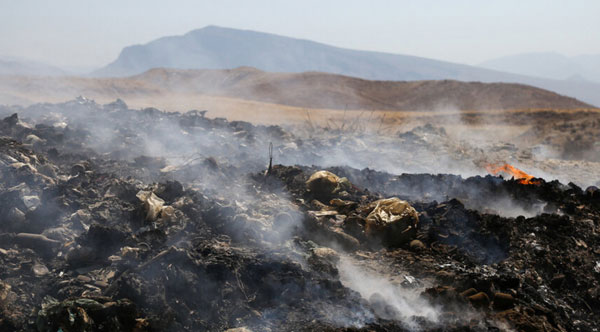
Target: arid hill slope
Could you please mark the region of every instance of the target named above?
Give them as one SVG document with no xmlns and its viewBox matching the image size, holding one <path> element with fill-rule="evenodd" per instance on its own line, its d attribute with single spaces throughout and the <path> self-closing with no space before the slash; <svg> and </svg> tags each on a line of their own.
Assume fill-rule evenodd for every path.
<svg viewBox="0 0 600 332">
<path fill-rule="evenodd" d="M 142 45 L 126 46 L 114 62 L 92 73 L 95 77 L 122 77 L 141 74 L 153 68 L 196 69 L 226 69 L 247 66 L 270 72 L 300 73 L 305 72 L 322 72 L 374 80 L 413 81 L 450 79 L 459 81 L 504 82 L 526 84 L 576 98 L 585 102 L 600 106 L 599 83 L 580 80 L 546 79 L 538 77 L 515 74 L 473 66 L 407 55 L 345 49 L 308 40 L 304 40 L 255 31 L 234 29 L 214 26 L 208 26 L 182 35 L 163 37 Z"/>
<path fill-rule="evenodd" d="M 519 84 L 466 82 L 448 80 L 434 81 L 373 81 L 338 75 L 314 72 L 300 73 L 270 73 L 246 67 L 227 70 L 193 70 L 153 69 L 140 75 L 124 78 L 80 78 L 76 77 L 62 78 L 3 77 L 0 82 L 3 93 L 0 98 L 17 101 L 36 100 L 40 96 L 62 96 L 69 98 L 80 95 L 96 98 L 115 98 L 168 96 L 170 94 L 194 96 L 203 95 L 226 97 L 308 108 L 379 110 L 488 110 L 540 108 L 567 109 L 588 108 L 592 106 L 571 98 L 541 89 Z M 4 104 L 10 101 L 0 100 Z"/>
</svg>

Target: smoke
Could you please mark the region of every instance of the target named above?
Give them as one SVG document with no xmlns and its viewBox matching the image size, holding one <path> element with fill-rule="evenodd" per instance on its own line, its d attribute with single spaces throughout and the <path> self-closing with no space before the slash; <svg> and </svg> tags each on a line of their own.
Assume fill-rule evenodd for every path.
<svg viewBox="0 0 600 332">
<path fill-rule="evenodd" d="M 439 309 L 420 296 L 418 293 L 424 289 L 408 289 L 398 285 L 392 284 L 384 274 L 369 271 L 365 268 L 360 266 L 356 263 L 348 255 L 342 255 L 337 265 L 340 275 L 340 281 L 347 287 L 356 291 L 361 295 L 363 299 L 368 300 L 376 315 L 385 319 L 395 320 L 401 322 L 409 328 L 413 330 L 418 329 L 418 324 L 414 319 L 421 318 L 433 323 L 438 323 L 440 319 L 440 313 Z"/>
<path fill-rule="evenodd" d="M 360 169 L 367 167 L 396 174 L 407 173 L 445 173 L 458 174 L 464 177 L 486 174 L 480 162 L 500 161 L 521 166 L 534 175 L 550 180 L 555 178 L 565 182 L 573 182 L 583 186 L 595 184 L 590 178 L 598 177 L 592 170 L 595 165 L 584 165 L 583 170 L 569 171 L 573 164 L 568 160 L 576 160 L 581 163 L 596 158 L 598 149 L 594 144 L 593 132 L 600 122 L 556 124 L 552 131 L 542 124 L 548 121 L 538 121 L 536 113 L 512 112 L 508 113 L 493 111 L 491 106 L 479 101 L 485 111 L 464 111 L 448 102 L 438 101 L 429 110 L 430 114 L 414 112 L 420 115 L 397 117 L 394 112 L 381 113 L 350 111 L 335 111 L 336 116 L 331 118 L 312 111 L 312 119 L 318 119 L 309 125 L 313 127 L 325 122 L 323 133 L 332 140 L 331 144 L 315 145 L 313 151 L 301 151 L 294 153 L 294 148 L 279 146 L 277 150 L 284 151 L 278 158 L 284 164 L 316 164 L 324 166 L 336 166 L 341 164 Z M 148 74 L 150 80 L 155 83 L 180 86 L 187 92 L 217 94 L 248 74 L 245 69 L 223 74 L 207 72 L 197 77 L 185 72 L 168 73 L 158 70 Z M 406 141 L 397 137 L 398 133 L 408 132 L 417 125 L 422 125 L 430 123 L 445 129 L 448 137 L 428 142 L 425 136 L 421 137 L 428 146 L 411 146 Z M 293 80 L 281 80 L 280 84 L 268 84 L 257 90 L 235 89 L 236 93 L 250 100 L 261 100 L 265 91 L 273 90 L 274 95 L 298 94 L 298 83 Z M 165 149 L 161 155 L 174 152 L 171 146 L 166 146 L 165 142 L 152 142 L 153 137 L 169 139 L 178 150 L 182 145 L 176 145 L 180 137 L 170 137 L 168 125 L 163 132 L 148 132 L 145 138 L 150 152 Z M 351 109 L 360 106 L 355 99 L 365 99 L 356 89 L 350 88 L 343 95 L 348 96 Z M 334 103 L 328 94 L 316 96 L 296 96 L 296 100 L 315 100 L 324 105 Z M 140 86 L 124 87 L 120 80 L 111 95 L 118 96 L 116 91 L 143 90 Z M 551 137 L 560 129 L 570 137 L 566 142 Z M 311 137 L 295 126 L 289 130 L 304 140 Z M 79 93 L 90 92 L 84 89 L 91 84 L 83 79 Z M 111 129 L 101 125 L 103 119 L 94 116 L 99 128 Z M 54 90 L 75 93 L 59 85 Z M 98 138 L 106 137 L 110 132 L 98 133 Z M 110 90 L 103 81 L 101 90 Z M 112 141 L 108 146 L 118 145 L 119 141 Z M 323 135 L 319 134 L 316 139 L 323 141 Z M 274 112 L 271 120 L 279 118 Z M 439 149 L 428 149 L 436 144 Z M 553 144 L 544 144 L 549 138 Z M 563 118 L 558 113 L 551 116 Z M 107 147 L 98 143 L 98 148 Z M 335 141 L 343 137 L 343 141 Z"/>
<path fill-rule="evenodd" d="M 499 196 L 496 199 L 486 202 L 484 206 L 481 202 L 477 202 L 474 200 L 465 200 L 465 207 L 469 209 L 482 210 L 485 212 L 496 214 L 503 217 L 511 218 L 515 218 L 519 216 L 523 216 L 527 218 L 533 217 L 542 214 L 547 204 L 544 202 L 540 202 L 536 204 L 532 205 L 523 206 L 523 204 L 519 204 L 517 200 L 506 196 Z"/>
<path fill-rule="evenodd" d="M 411 173 L 451 173 L 466 176 L 482 174 L 483 169 L 477 159 L 514 153 L 512 147 L 497 151 L 485 131 L 463 133 L 461 128 L 471 124 L 463 116 L 449 115 L 445 126 L 403 124 L 402 129 L 384 127 L 355 132 L 342 125 L 316 133 L 275 126 L 254 126 L 247 123 L 207 118 L 198 111 L 182 114 L 161 112 L 155 109 L 129 110 L 125 104 L 116 103 L 102 107 L 83 98 L 60 105 L 35 105 L 21 111 L 34 126 L 63 132 L 71 143 L 74 137 L 83 137 L 78 145 L 64 146 L 64 152 L 87 155 L 89 151 L 100 156 L 99 163 L 114 158 L 117 164 L 124 163 L 142 174 L 134 174 L 150 185 L 155 181 L 178 180 L 201 195 L 206 195 L 210 213 L 205 219 L 219 232 L 230 237 L 233 245 L 245 241 L 277 263 L 292 262 L 307 269 L 306 259 L 292 240 L 302 226 L 303 216 L 282 184 L 269 182 L 258 174 L 267 167 L 269 142 L 274 144 L 274 163 L 288 165 L 348 166 L 358 169 L 368 168 L 394 174 Z M 345 326 L 362 326 L 377 318 L 402 322 L 407 328 L 418 329 L 418 321 L 441 324 L 440 309 L 419 295 L 422 288 L 410 289 L 389 281 L 385 267 L 376 272 L 377 262 L 357 263 L 345 252 L 336 266 L 344 286 L 358 293 L 369 304 L 356 314 L 335 314 L 335 308 L 320 307 L 327 319 Z M 485 211 L 492 210 L 501 215 L 513 217 L 519 215 L 534 216 L 543 210 L 543 201 L 536 205 L 524 206 L 503 192 L 494 192 L 494 196 L 484 196 L 484 188 L 463 186 L 460 190 L 448 190 L 433 182 L 424 184 L 422 188 L 415 188 L 396 180 L 396 186 L 378 187 L 375 179 L 363 179 L 362 183 L 380 193 L 407 196 L 421 200 L 445 200 L 458 196 L 467 207 Z M 273 293 L 298 287 L 293 283 L 273 286 Z M 183 234 L 173 244 L 177 246 L 190 240 Z M 177 278 L 186 273 L 175 270 L 168 272 Z M 161 271 L 154 271 L 143 276 L 150 278 Z M 310 285 L 315 293 L 322 291 L 315 285 Z M 41 140 L 53 139 L 49 134 Z M 219 281 L 205 276 L 212 283 Z M 14 109 L 2 109 L 7 114 Z M 279 314 L 274 308 L 272 315 Z"/>
</svg>

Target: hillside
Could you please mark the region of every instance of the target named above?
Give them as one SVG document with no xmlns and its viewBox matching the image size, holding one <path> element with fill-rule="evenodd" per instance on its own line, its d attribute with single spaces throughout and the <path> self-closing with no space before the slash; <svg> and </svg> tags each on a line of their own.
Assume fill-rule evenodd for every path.
<svg viewBox="0 0 600 332">
<path fill-rule="evenodd" d="M 299 72 L 314 71 L 332 73 L 373 80 L 414 81 L 447 79 L 465 81 L 498 82 L 510 82 L 531 85 L 577 98 L 591 104 L 600 105 L 600 97 L 597 93 L 600 88 L 600 84 L 589 82 L 575 82 L 567 80 L 554 80 L 514 74 L 482 68 L 413 56 L 345 49 L 306 40 L 297 39 L 259 32 L 209 26 L 202 29 L 195 30 L 181 36 L 164 37 L 143 45 L 135 45 L 124 48 L 118 58 L 111 64 L 94 72 L 93 76 L 108 77 L 119 77 L 140 74 L 153 68 L 198 69 L 226 69 L 248 66 L 271 72 Z"/>
<path fill-rule="evenodd" d="M 6 77 L 0 81 L 3 94 L 0 98 L 1 103 L 24 103 L 23 100 L 40 101 L 49 96 L 54 100 L 61 97 L 67 99 L 79 95 L 103 99 L 152 98 L 158 96 L 188 96 L 193 99 L 199 96 L 217 96 L 299 107 L 322 109 L 379 110 L 492 110 L 538 108 L 568 109 L 593 107 L 573 98 L 562 96 L 552 92 L 524 85 L 503 83 L 462 82 L 449 80 L 431 81 L 374 81 L 332 74 L 314 72 L 300 73 L 270 73 L 246 67 L 229 70 L 192 70 L 154 69 L 137 76 L 122 78 L 102 78 L 54 77 L 41 78 L 23 77 Z"/>
<path fill-rule="evenodd" d="M 155 69 L 133 78 L 151 86 L 172 91 L 218 95 L 307 108 L 399 110 L 433 110 L 447 108 L 465 110 L 536 108 L 554 108 L 563 109 L 587 107 L 591 106 L 571 98 L 558 95 L 548 91 L 524 85 L 501 83 L 462 82 L 449 80 L 433 81 L 373 81 L 345 76 L 314 72 L 300 73 L 269 73 L 250 68 L 244 67 L 232 70 L 177 70 Z"/>
</svg>

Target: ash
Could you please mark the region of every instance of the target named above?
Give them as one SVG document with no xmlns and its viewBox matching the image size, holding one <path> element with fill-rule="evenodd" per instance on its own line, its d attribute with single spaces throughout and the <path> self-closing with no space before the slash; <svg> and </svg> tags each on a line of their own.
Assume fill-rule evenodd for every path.
<svg viewBox="0 0 600 332">
<path fill-rule="evenodd" d="M 444 129 L 430 125 L 391 135 L 255 125 L 245 122 L 206 117 L 206 112 L 168 113 L 155 109 L 133 110 L 120 100 L 104 106 L 82 97 L 62 104 L 40 104 L 27 107 L 0 107 L 0 277 L 0 331 L 317 331 L 596 331 L 600 323 L 600 190 L 538 177 L 533 184 L 484 174 L 479 147 L 452 143 Z M 273 166 L 269 165 L 269 143 L 273 144 Z"/>
</svg>

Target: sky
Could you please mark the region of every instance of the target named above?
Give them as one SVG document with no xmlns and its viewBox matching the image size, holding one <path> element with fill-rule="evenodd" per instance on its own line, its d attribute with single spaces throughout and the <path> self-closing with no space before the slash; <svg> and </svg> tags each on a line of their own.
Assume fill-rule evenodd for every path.
<svg viewBox="0 0 600 332">
<path fill-rule="evenodd" d="M 565 55 L 600 54 L 600 0 L 485 0 L 446 0 L 395 1 L 315 0 L 288 1 L 278 0 L 160 1 L 152 0 L 0 0 L 0 55 L 35 60 L 66 68 L 91 68 L 103 66 L 115 60 L 123 47 L 135 44 L 143 44 L 163 36 L 178 35 L 209 25 L 252 30 L 311 40 L 341 47 L 419 56 L 467 64 L 475 64 L 501 56 L 533 52 L 557 52 Z"/>
</svg>

